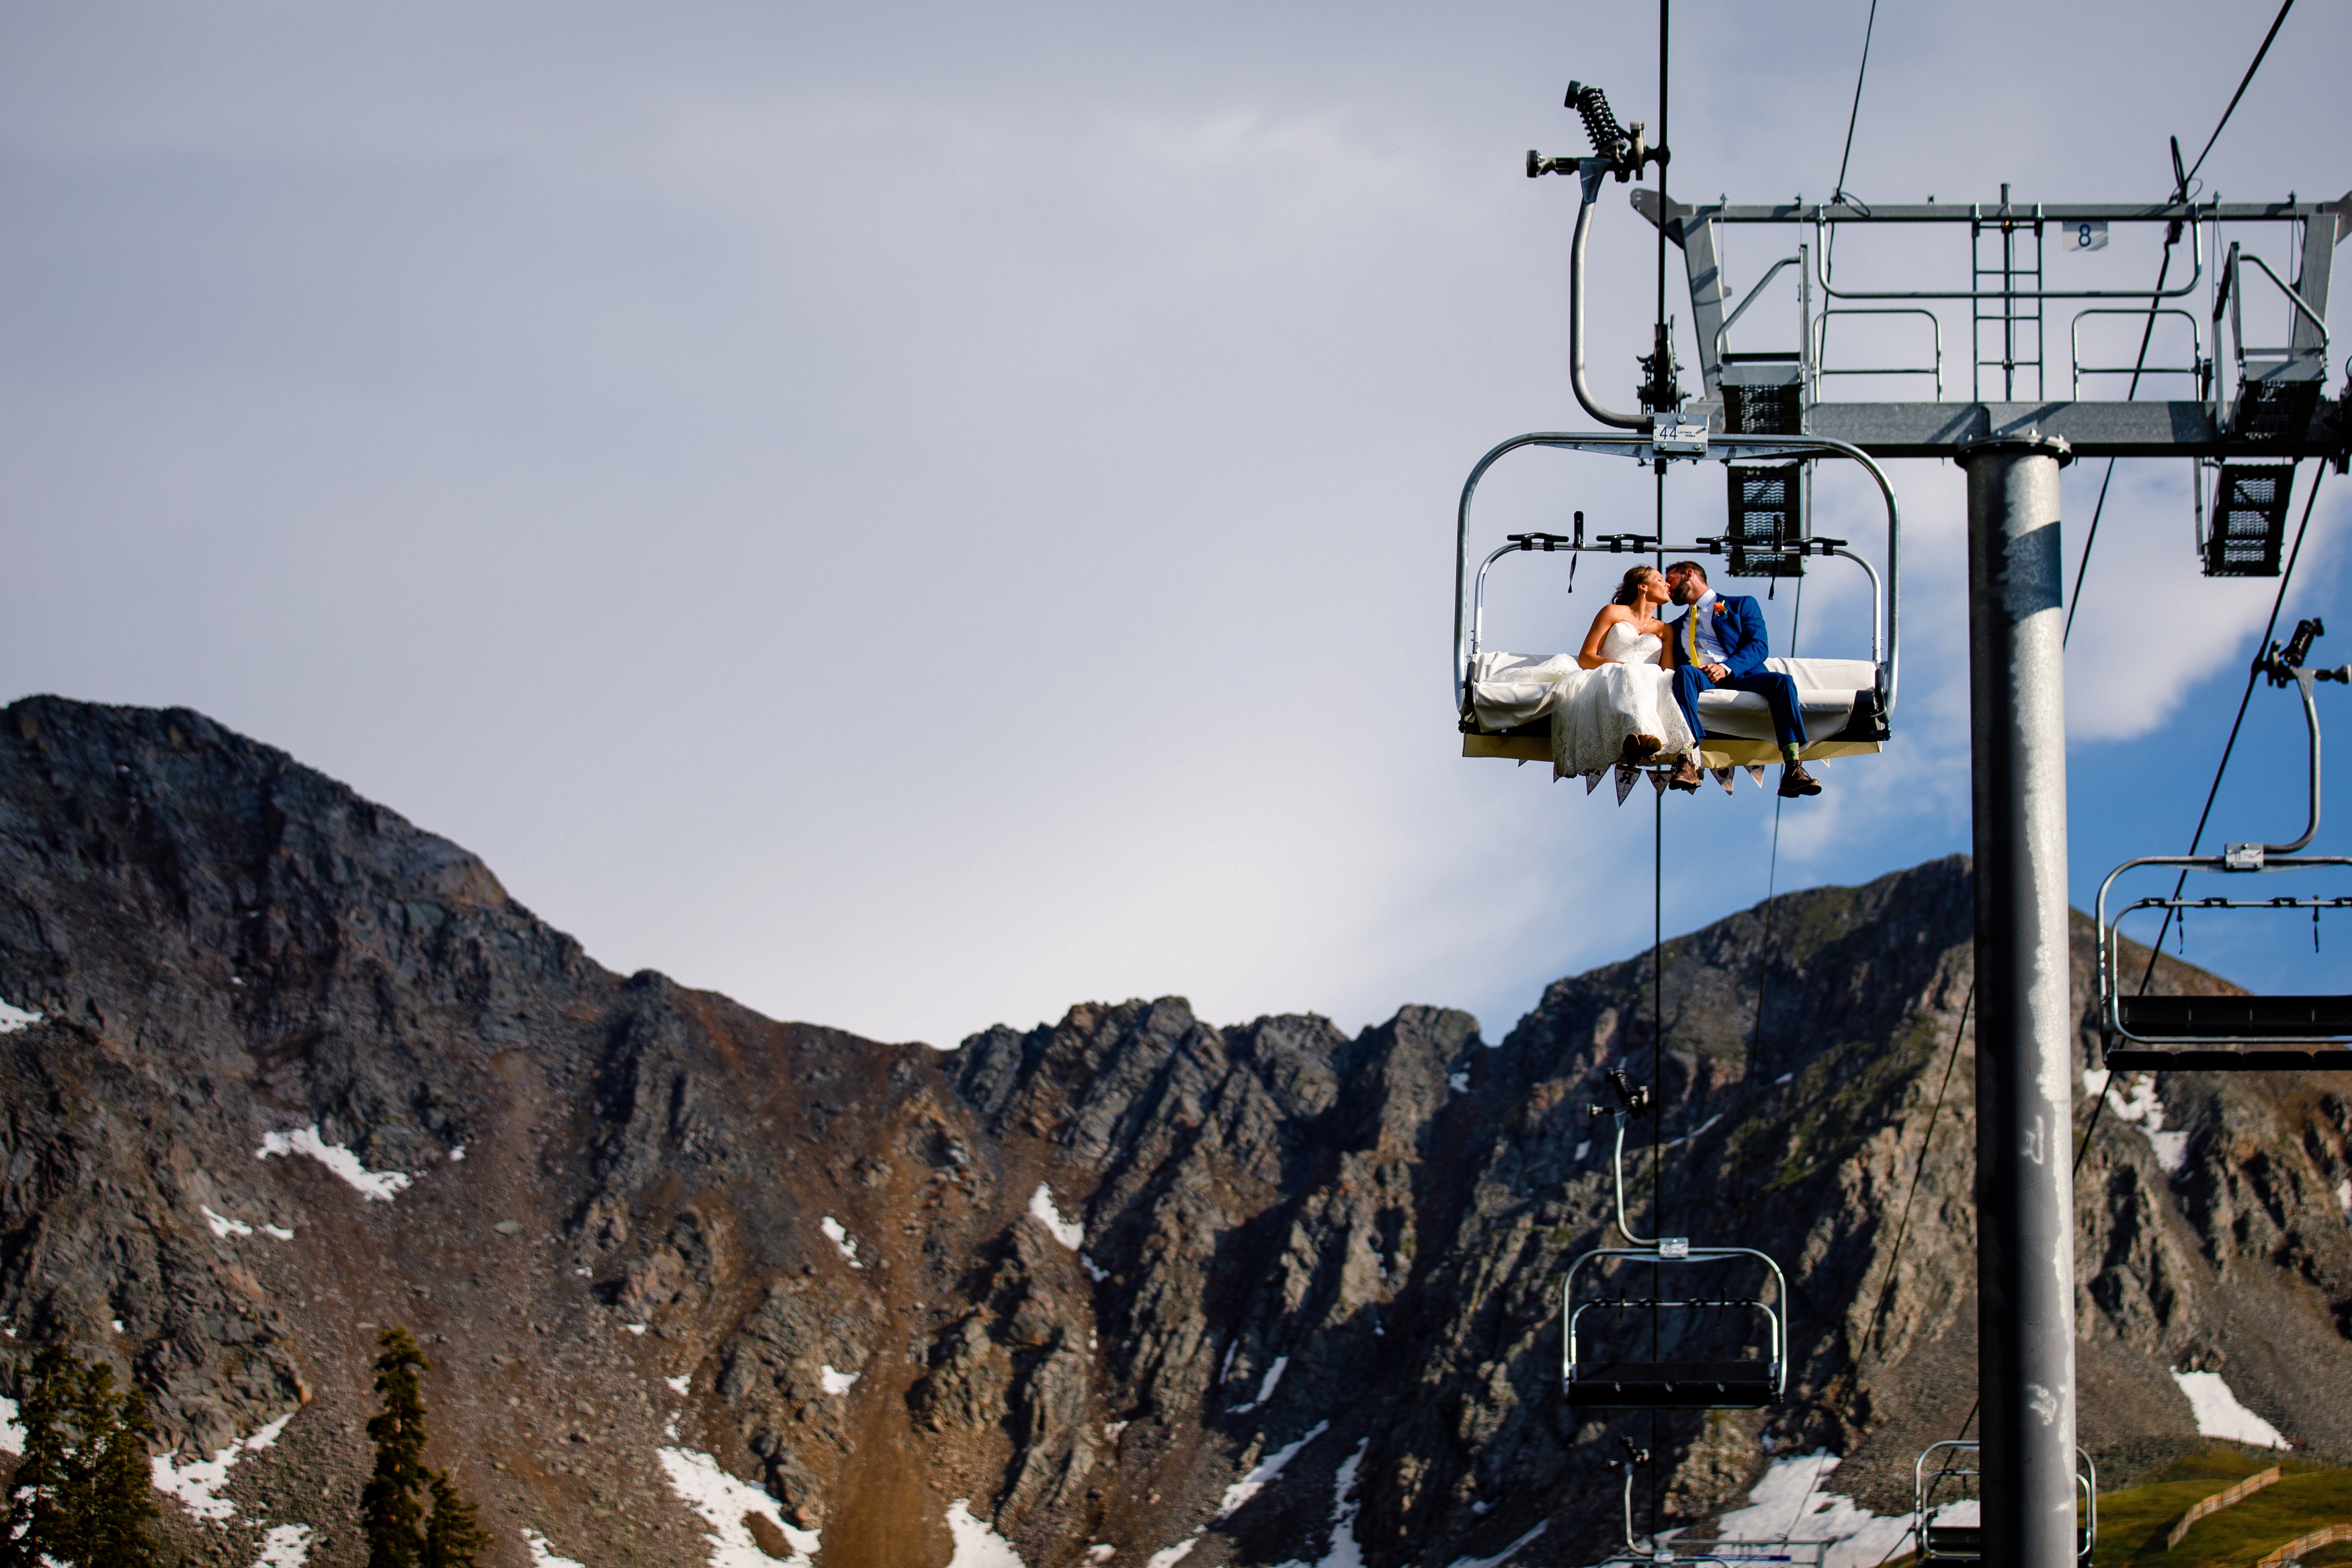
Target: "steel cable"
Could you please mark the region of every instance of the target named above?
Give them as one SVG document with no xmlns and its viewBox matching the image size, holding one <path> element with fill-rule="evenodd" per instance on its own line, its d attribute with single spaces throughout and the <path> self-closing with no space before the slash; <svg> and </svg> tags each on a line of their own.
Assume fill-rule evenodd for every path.
<svg viewBox="0 0 2352 1568">
<path fill-rule="evenodd" d="M 2240 734 L 2253 690 L 2261 675 L 2261 664 L 2273 636 L 2319 492 L 2327 471 L 2324 464 L 2317 468 L 2270 615 L 2256 648 L 2255 660 L 2248 674 L 2245 688 L 2187 853 L 2194 855 L 2210 819 L 2222 779 Z M 2140 983 L 2139 995 L 2147 993 L 2165 935 L 2168 932 L 2176 911 L 2167 908 Z M 2179 874 L 2173 897 L 2178 899 L 2186 883 L 2186 870 Z"/>
<path fill-rule="evenodd" d="M 2189 180 L 2193 180 L 2248 89 L 2294 4 L 2294 0 L 2284 1 L 2208 141 L 2182 182 L 2184 188 Z"/>
<path fill-rule="evenodd" d="M 2294 0 L 2284 1 L 2203 149 L 2186 172 L 2180 168 L 2177 141 L 2172 149 L 2176 179 L 2172 199 L 2175 204 L 2187 203 L 2190 185 L 2262 65 Z M 2070 598 L 2062 648 L 2071 629 L 2116 461 L 2109 459 Z M 2149 316 L 2126 400 L 2136 393 L 2152 336 L 2157 301 L 2152 298 Z M 2168 234 L 2157 289 L 2161 290 L 2168 276 L 2172 248 L 2178 238 L 2177 229 Z M 1857 111 L 1861 84 L 1858 78 L 1855 102 Z M 1866 33 L 1864 62 L 1866 68 L 1868 41 Z M 1848 134 L 1849 153 L 1853 131 L 1851 122 Z M 1842 163 L 1840 180 L 1842 187 L 1844 171 Z"/>
</svg>

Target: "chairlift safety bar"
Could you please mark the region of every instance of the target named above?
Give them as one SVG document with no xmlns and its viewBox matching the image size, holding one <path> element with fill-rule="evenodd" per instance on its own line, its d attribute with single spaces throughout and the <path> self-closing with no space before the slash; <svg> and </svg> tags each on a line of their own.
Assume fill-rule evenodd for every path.
<svg viewBox="0 0 2352 1568">
<path fill-rule="evenodd" d="M 1474 586 L 1468 658 L 1471 664 L 1484 648 L 1483 609 L 1487 572 L 1498 559 L 1515 553 L 1703 554 L 1715 557 L 1728 550 L 1727 540 L 1702 536 L 1691 545 L 1668 547 L 1657 544 L 1652 536 L 1601 536 L 1590 542 L 1580 543 L 1556 536 L 1534 534 L 1517 536 L 1488 554 L 1478 567 Z M 1748 545 L 1750 555 L 1801 558 L 1808 555 L 1845 559 L 1862 567 L 1871 580 L 1873 616 L 1871 654 L 1873 664 L 1883 664 L 1883 583 L 1875 566 L 1865 558 L 1844 548 L 1846 541 L 1812 538 L 1777 547 Z"/>
</svg>

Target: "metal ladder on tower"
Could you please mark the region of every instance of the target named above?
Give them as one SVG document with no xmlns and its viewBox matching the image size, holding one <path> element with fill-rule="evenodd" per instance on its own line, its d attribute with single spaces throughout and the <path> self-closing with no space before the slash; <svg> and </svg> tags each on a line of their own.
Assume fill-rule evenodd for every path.
<svg viewBox="0 0 2352 1568">
<path fill-rule="evenodd" d="M 2011 206 L 2010 183 L 2003 182 L 1998 214 L 1989 216 L 1979 205 L 1971 208 L 1972 314 L 1971 345 L 1973 401 L 2018 402 L 2022 371 L 2032 371 L 2032 399 L 2043 398 L 2042 262 L 2043 224 L 2037 203 L 2030 216 L 2020 216 Z M 1988 369 L 2000 372 L 1997 398 L 1984 382 Z M 1996 354 L 1987 357 L 1986 329 L 1994 329 Z M 1998 242 L 1992 259 L 1988 261 L 1986 239 Z M 2031 241 L 2030 263 L 2021 256 L 2023 242 Z M 1988 284 L 1997 279 L 1997 292 Z"/>
</svg>

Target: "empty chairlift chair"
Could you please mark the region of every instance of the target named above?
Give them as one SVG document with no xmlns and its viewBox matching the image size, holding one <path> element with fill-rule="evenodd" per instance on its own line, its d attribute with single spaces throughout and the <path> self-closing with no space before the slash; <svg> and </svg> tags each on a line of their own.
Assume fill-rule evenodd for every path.
<svg viewBox="0 0 2352 1568">
<path fill-rule="evenodd" d="M 1978 1441 L 1952 1440 L 1930 1444 L 1915 1464 L 1915 1529 L 1918 1568 L 1936 1563 L 1977 1563 L 1983 1561 L 1983 1531 L 1977 1507 Z M 2088 1455 L 2077 1448 L 2077 1562 L 2091 1563 L 2097 1534 L 2095 1469 Z"/>
<path fill-rule="evenodd" d="M 1626 1122 L 1651 1106 L 1649 1090 L 1630 1085 L 1622 1071 L 1608 1074 L 1619 1105 L 1591 1107 L 1591 1114 L 1614 1118 L 1615 1228 L 1630 1245 L 1590 1250 L 1572 1260 L 1562 1281 L 1565 1393 L 1570 1405 L 1614 1408 L 1756 1408 L 1778 1404 L 1783 1396 L 1786 1370 L 1787 1289 L 1782 1272 L 1769 1256 L 1749 1248 L 1694 1246 L 1687 1238 L 1641 1239 L 1631 1230 L 1625 1216 L 1622 1158 Z M 1707 1264 L 1747 1271 L 1758 1281 L 1756 1295 L 1668 1295 L 1665 1279 Z M 1608 1271 L 1654 1264 L 1650 1295 L 1578 1295 L 1580 1282 L 1592 1290 Z M 1674 1359 L 1640 1359 L 1633 1352 L 1654 1343 L 1685 1353 Z"/>
<path fill-rule="evenodd" d="M 2119 877 L 2139 867 L 2154 866 L 2227 876 L 2352 866 L 2352 858 L 2297 854 L 2315 835 L 2320 815 L 2320 734 L 2313 687 L 2317 681 L 2352 682 L 2352 668 L 2314 669 L 2305 666 L 2313 642 L 2325 629 L 2316 618 L 2302 622 L 2286 645 L 2274 644 L 2260 666 L 2274 686 L 2296 685 L 2304 706 L 2309 741 L 2310 812 L 2303 836 L 2288 843 L 2231 842 L 2221 855 L 2143 857 L 2123 863 L 2102 883 L 2095 905 L 2097 983 L 2105 1061 L 2108 1069 L 2210 1070 L 2352 1069 L 2352 998 L 2340 995 L 2243 996 L 2129 995 L 2122 968 L 2118 928 L 2124 917 L 2141 911 L 2218 913 L 2253 910 L 2309 910 L 2315 928 L 2323 909 L 2352 909 L 2352 894 L 2260 897 L 2155 895 L 2140 898 L 2108 915 L 2109 894 Z"/>
<path fill-rule="evenodd" d="M 1826 1539 L 1800 1539 L 1789 1534 L 1765 1539 L 1696 1537 L 1681 1528 L 1644 1540 L 1635 1531 L 1635 1470 L 1653 1462 L 1650 1451 L 1621 1435 L 1622 1457 L 1609 1462 L 1609 1469 L 1623 1470 L 1622 1499 L 1622 1545 L 1602 1561 L 1603 1566 L 1620 1563 L 1639 1564 L 1648 1568 L 1739 1568 L 1743 1564 L 1770 1564 L 1774 1568 L 1823 1568 L 1829 1549 L 1838 1542 Z"/>
</svg>

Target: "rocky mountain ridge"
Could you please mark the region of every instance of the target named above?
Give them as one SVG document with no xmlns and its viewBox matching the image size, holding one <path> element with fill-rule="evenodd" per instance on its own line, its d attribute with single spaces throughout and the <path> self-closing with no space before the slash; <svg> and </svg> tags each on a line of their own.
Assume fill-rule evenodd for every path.
<svg viewBox="0 0 2352 1568">
<path fill-rule="evenodd" d="M 511 1563 L 977 1563 L 999 1542 L 1028 1565 L 1329 1563 L 1597 1563 L 1615 1541 L 1617 1434 L 1649 1445 L 1661 1517 L 1696 1523 L 1740 1500 L 1776 1452 L 1835 1451 L 1838 1490 L 1897 1512 L 1918 1447 L 1958 1431 L 1974 1393 L 1967 865 L 1959 859 L 1779 899 L 1664 945 L 1659 1055 L 1647 955 L 1559 982 L 1498 1041 L 1465 1013 L 1416 1007 L 1352 1038 L 1314 1016 L 1212 1027 L 1177 998 L 1076 1007 L 1053 1026 L 984 1030 L 947 1053 L 774 1020 L 653 973 L 613 976 L 512 900 L 476 857 L 202 716 L 41 698 L 0 715 L 0 996 L 40 1019 L 0 1035 L 8 1103 L 0 1161 L 0 1376 L 58 1337 L 135 1373 L 156 1403 L 174 1551 L 190 1562 L 250 1563 L 274 1541 L 321 1568 L 361 1562 L 352 1527 L 374 1327 L 404 1322 L 427 1343 L 436 1460 L 459 1474 Z M 2352 1079 L 2182 1075 L 2114 1084 L 2078 1176 L 2084 1442 L 2119 1475 L 2197 1441 L 2177 1371 L 2211 1371 L 2307 1454 L 2352 1459 Z M 1661 1163 L 1635 1163 L 1637 1221 L 1769 1250 L 1790 1280 L 1791 1400 L 1775 1411 L 1579 1419 L 1559 1397 L 1559 1272 L 1606 1232 L 1609 1157 L 1585 1111 L 1613 1067 L 1659 1083 Z M 2158 988 L 2227 988 L 2167 958 Z"/>
</svg>

